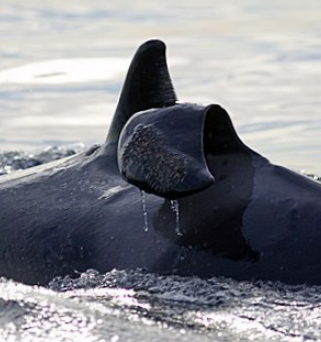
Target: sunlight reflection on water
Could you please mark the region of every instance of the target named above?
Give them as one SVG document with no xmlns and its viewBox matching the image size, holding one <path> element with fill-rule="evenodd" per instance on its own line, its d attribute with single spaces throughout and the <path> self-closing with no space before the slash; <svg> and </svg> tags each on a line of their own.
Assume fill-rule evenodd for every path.
<svg viewBox="0 0 321 342">
<path fill-rule="evenodd" d="M 39 150 L 52 143 L 59 145 L 80 142 L 87 144 L 103 141 L 113 113 L 129 60 L 138 45 L 148 38 L 159 37 L 168 44 L 168 61 L 180 100 L 205 103 L 219 103 L 228 109 L 239 133 L 246 143 L 274 161 L 295 169 L 304 169 L 320 174 L 321 116 L 319 112 L 321 93 L 321 8 L 317 1 L 309 0 L 303 5 L 286 0 L 281 3 L 275 0 L 257 3 L 252 0 L 243 0 L 237 3 L 230 1 L 219 1 L 214 5 L 208 0 L 186 3 L 180 0 L 173 4 L 168 1 L 147 3 L 140 1 L 131 4 L 123 0 L 110 4 L 97 0 L 89 3 L 83 0 L 68 3 L 58 0 L 50 2 L 12 0 L 2 5 L 0 17 L 0 31 L 3 37 L 0 52 L 0 145 L 3 150 Z"/>
</svg>

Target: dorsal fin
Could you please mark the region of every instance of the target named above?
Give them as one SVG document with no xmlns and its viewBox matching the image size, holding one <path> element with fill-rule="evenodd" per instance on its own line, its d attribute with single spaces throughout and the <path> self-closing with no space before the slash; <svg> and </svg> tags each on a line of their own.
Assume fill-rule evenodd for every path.
<svg viewBox="0 0 321 342">
<path fill-rule="evenodd" d="M 214 178 L 207 168 L 203 146 L 203 139 L 204 121 L 208 111 L 208 107 L 185 103 L 165 108 L 143 111 L 129 119 L 121 133 L 118 145 L 118 169 L 127 182 L 132 184 L 147 192 L 166 198 L 173 199 L 187 196 L 205 189 L 214 183 Z"/>
<path fill-rule="evenodd" d="M 134 113 L 152 108 L 159 108 L 174 105 L 177 99 L 174 90 L 168 69 L 165 56 L 166 48 L 165 44 L 159 40 L 150 40 L 140 46 L 133 58 L 128 71 L 120 96 L 114 117 L 109 130 L 106 140 L 106 145 L 109 154 L 117 154 L 117 145 L 120 133 L 123 127 L 128 120 Z"/>
</svg>

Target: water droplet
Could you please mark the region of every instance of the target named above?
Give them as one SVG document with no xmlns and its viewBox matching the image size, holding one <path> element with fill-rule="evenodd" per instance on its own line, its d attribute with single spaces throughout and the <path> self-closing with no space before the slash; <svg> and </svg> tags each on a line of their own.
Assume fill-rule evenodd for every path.
<svg viewBox="0 0 321 342">
<path fill-rule="evenodd" d="M 142 209 L 143 213 L 144 225 L 143 229 L 147 232 L 149 228 L 148 225 L 148 217 L 146 205 L 146 196 L 144 191 L 142 190 L 140 190 L 141 196 Z"/>
<path fill-rule="evenodd" d="M 171 209 L 175 214 L 175 219 L 176 217 L 175 223 L 176 221 L 175 231 L 177 235 L 181 236 L 183 235 L 180 229 L 180 225 L 179 208 L 179 204 L 178 200 L 171 200 L 170 203 Z"/>
</svg>

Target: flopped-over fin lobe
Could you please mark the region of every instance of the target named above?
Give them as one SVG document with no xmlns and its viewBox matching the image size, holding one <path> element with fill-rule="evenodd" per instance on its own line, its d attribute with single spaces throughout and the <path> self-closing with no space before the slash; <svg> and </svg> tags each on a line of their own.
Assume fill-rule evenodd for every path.
<svg viewBox="0 0 321 342">
<path fill-rule="evenodd" d="M 207 114 L 207 107 L 190 104 L 178 104 L 172 107 L 143 111 L 138 113 L 128 120 L 121 133 L 118 146 L 118 155 L 117 155 L 119 171 L 127 182 L 136 186 L 143 190 L 168 199 L 174 199 L 187 196 L 205 189 L 214 183 L 214 177 L 208 170 L 204 154 L 203 139 L 204 120 Z"/>
</svg>

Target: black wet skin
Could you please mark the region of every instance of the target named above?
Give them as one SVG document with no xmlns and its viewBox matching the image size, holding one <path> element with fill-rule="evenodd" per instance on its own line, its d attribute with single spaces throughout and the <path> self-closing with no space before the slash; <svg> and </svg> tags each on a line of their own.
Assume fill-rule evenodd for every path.
<svg viewBox="0 0 321 342">
<path fill-rule="evenodd" d="M 144 268 L 150 272 L 165 274 L 196 275 L 201 277 L 228 276 L 237 279 L 254 279 L 277 280 L 293 284 L 302 283 L 321 284 L 320 262 L 321 258 L 321 187 L 319 183 L 281 167 L 273 165 L 266 159 L 243 144 L 237 135 L 227 112 L 218 105 L 202 106 L 177 103 L 165 59 L 165 44 L 155 40 L 142 45 L 133 58 L 106 141 L 102 146 L 80 154 L 0 178 L 0 275 L 29 284 L 46 284 L 55 276 L 74 275 L 89 268 L 104 272 L 114 268 L 123 269 Z M 152 193 L 146 196 L 148 228 L 145 232 L 139 186 Z M 161 162 L 153 160 L 148 164 L 148 157 L 153 155 L 153 145 L 147 143 L 145 148 L 139 147 L 139 141 L 155 142 Z M 180 223 L 178 235 L 176 215 L 171 208 L 171 197 L 178 198 Z M 133 135 L 138 126 L 147 128 L 140 131 L 138 138 Z M 168 181 L 171 169 L 175 176 Z"/>
</svg>

